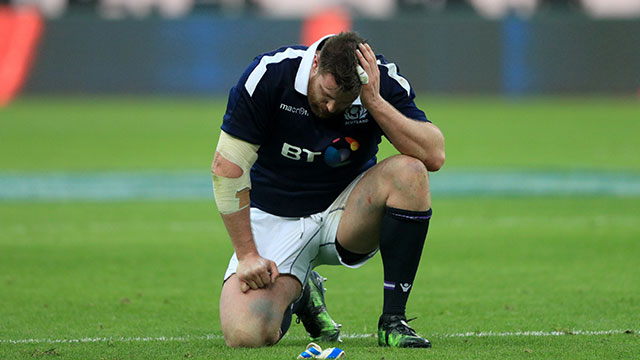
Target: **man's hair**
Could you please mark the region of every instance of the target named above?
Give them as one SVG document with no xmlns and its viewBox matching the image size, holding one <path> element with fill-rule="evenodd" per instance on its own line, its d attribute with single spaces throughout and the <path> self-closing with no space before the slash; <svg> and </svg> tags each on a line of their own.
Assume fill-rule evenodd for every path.
<svg viewBox="0 0 640 360">
<path fill-rule="evenodd" d="M 336 82 L 342 92 L 349 93 L 359 93 L 362 85 L 358 76 L 356 66 L 360 64 L 355 52 L 359 44 L 367 41 L 354 32 L 343 32 L 338 35 L 331 37 L 324 41 L 320 50 L 319 59 L 319 71 L 322 73 L 328 73 L 334 76 Z"/>
</svg>

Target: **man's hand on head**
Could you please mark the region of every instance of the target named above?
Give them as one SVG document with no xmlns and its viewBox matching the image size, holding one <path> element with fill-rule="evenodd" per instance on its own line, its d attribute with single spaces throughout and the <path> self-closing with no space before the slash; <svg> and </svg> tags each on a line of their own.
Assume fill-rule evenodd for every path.
<svg viewBox="0 0 640 360">
<path fill-rule="evenodd" d="M 378 105 L 384 101 L 380 94 L 380 74 L 375 54 L 369 44 L 361 43 L 356 51 L 356 55 L 362 68 L 363 68 L 368 77 L 368 83 L 362 85 L 360 96 L 362 102 L 365 108 L 371 112 Z"/>
</svg>

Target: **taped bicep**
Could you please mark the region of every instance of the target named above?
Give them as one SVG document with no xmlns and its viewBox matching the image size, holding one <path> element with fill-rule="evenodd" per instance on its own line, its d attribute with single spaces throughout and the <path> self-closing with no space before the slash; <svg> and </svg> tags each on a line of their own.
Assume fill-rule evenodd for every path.
<svg viewBox="0 0 640 360">
<path fill-rule="evenodd" d="M 232 136 L 223 131 L 220 135 L 212 168 L 214 197 L 219 211 L 223 214 L 230 214 L 241 210 L 249 206 L 249 190 L 251 189 L 250 170 L 258 156 L 257 151 L 259 146 Z"/>
</svg>

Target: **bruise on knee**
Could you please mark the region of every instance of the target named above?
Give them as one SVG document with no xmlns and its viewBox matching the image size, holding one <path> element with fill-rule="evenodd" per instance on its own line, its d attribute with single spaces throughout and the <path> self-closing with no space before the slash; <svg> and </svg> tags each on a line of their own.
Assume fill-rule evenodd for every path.
<svg viewBox="0 0 640 360">
<path fill-rule="evenodd" d="M 273 301 L 263 298 L 259 298 L 252 301 L 249 306 L 250 311 L 252 315 L 256 318 L 261 319 L 263 323 L 267 324 L 272 322 L 278 317 L 276 313 L 277 309 Z"/>
<path fill-rule="evenodd" d="M 235 321 L 231 328 L 225 334 L 225 340 L 228 346 L 235 347 L 257 347 L 273 345 L 278 341 L 282 314 L 279 314 L 277 307 L 271 299 L 258 298 L 250 301 L 247 313 L 248 319 Z"/>
</svg>

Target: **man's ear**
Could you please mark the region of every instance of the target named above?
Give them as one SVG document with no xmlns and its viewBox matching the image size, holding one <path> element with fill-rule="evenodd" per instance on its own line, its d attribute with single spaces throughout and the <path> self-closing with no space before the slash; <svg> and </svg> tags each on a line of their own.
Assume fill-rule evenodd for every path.
<svg viewBox="0 0 640 360">
<path fill-rule="evenodd" d="M 319 54 L 320 53 L 316 52 L 313 59 L 311 70 L 312 73 L 316 71 L 319 67 Z"/>
</svg>

